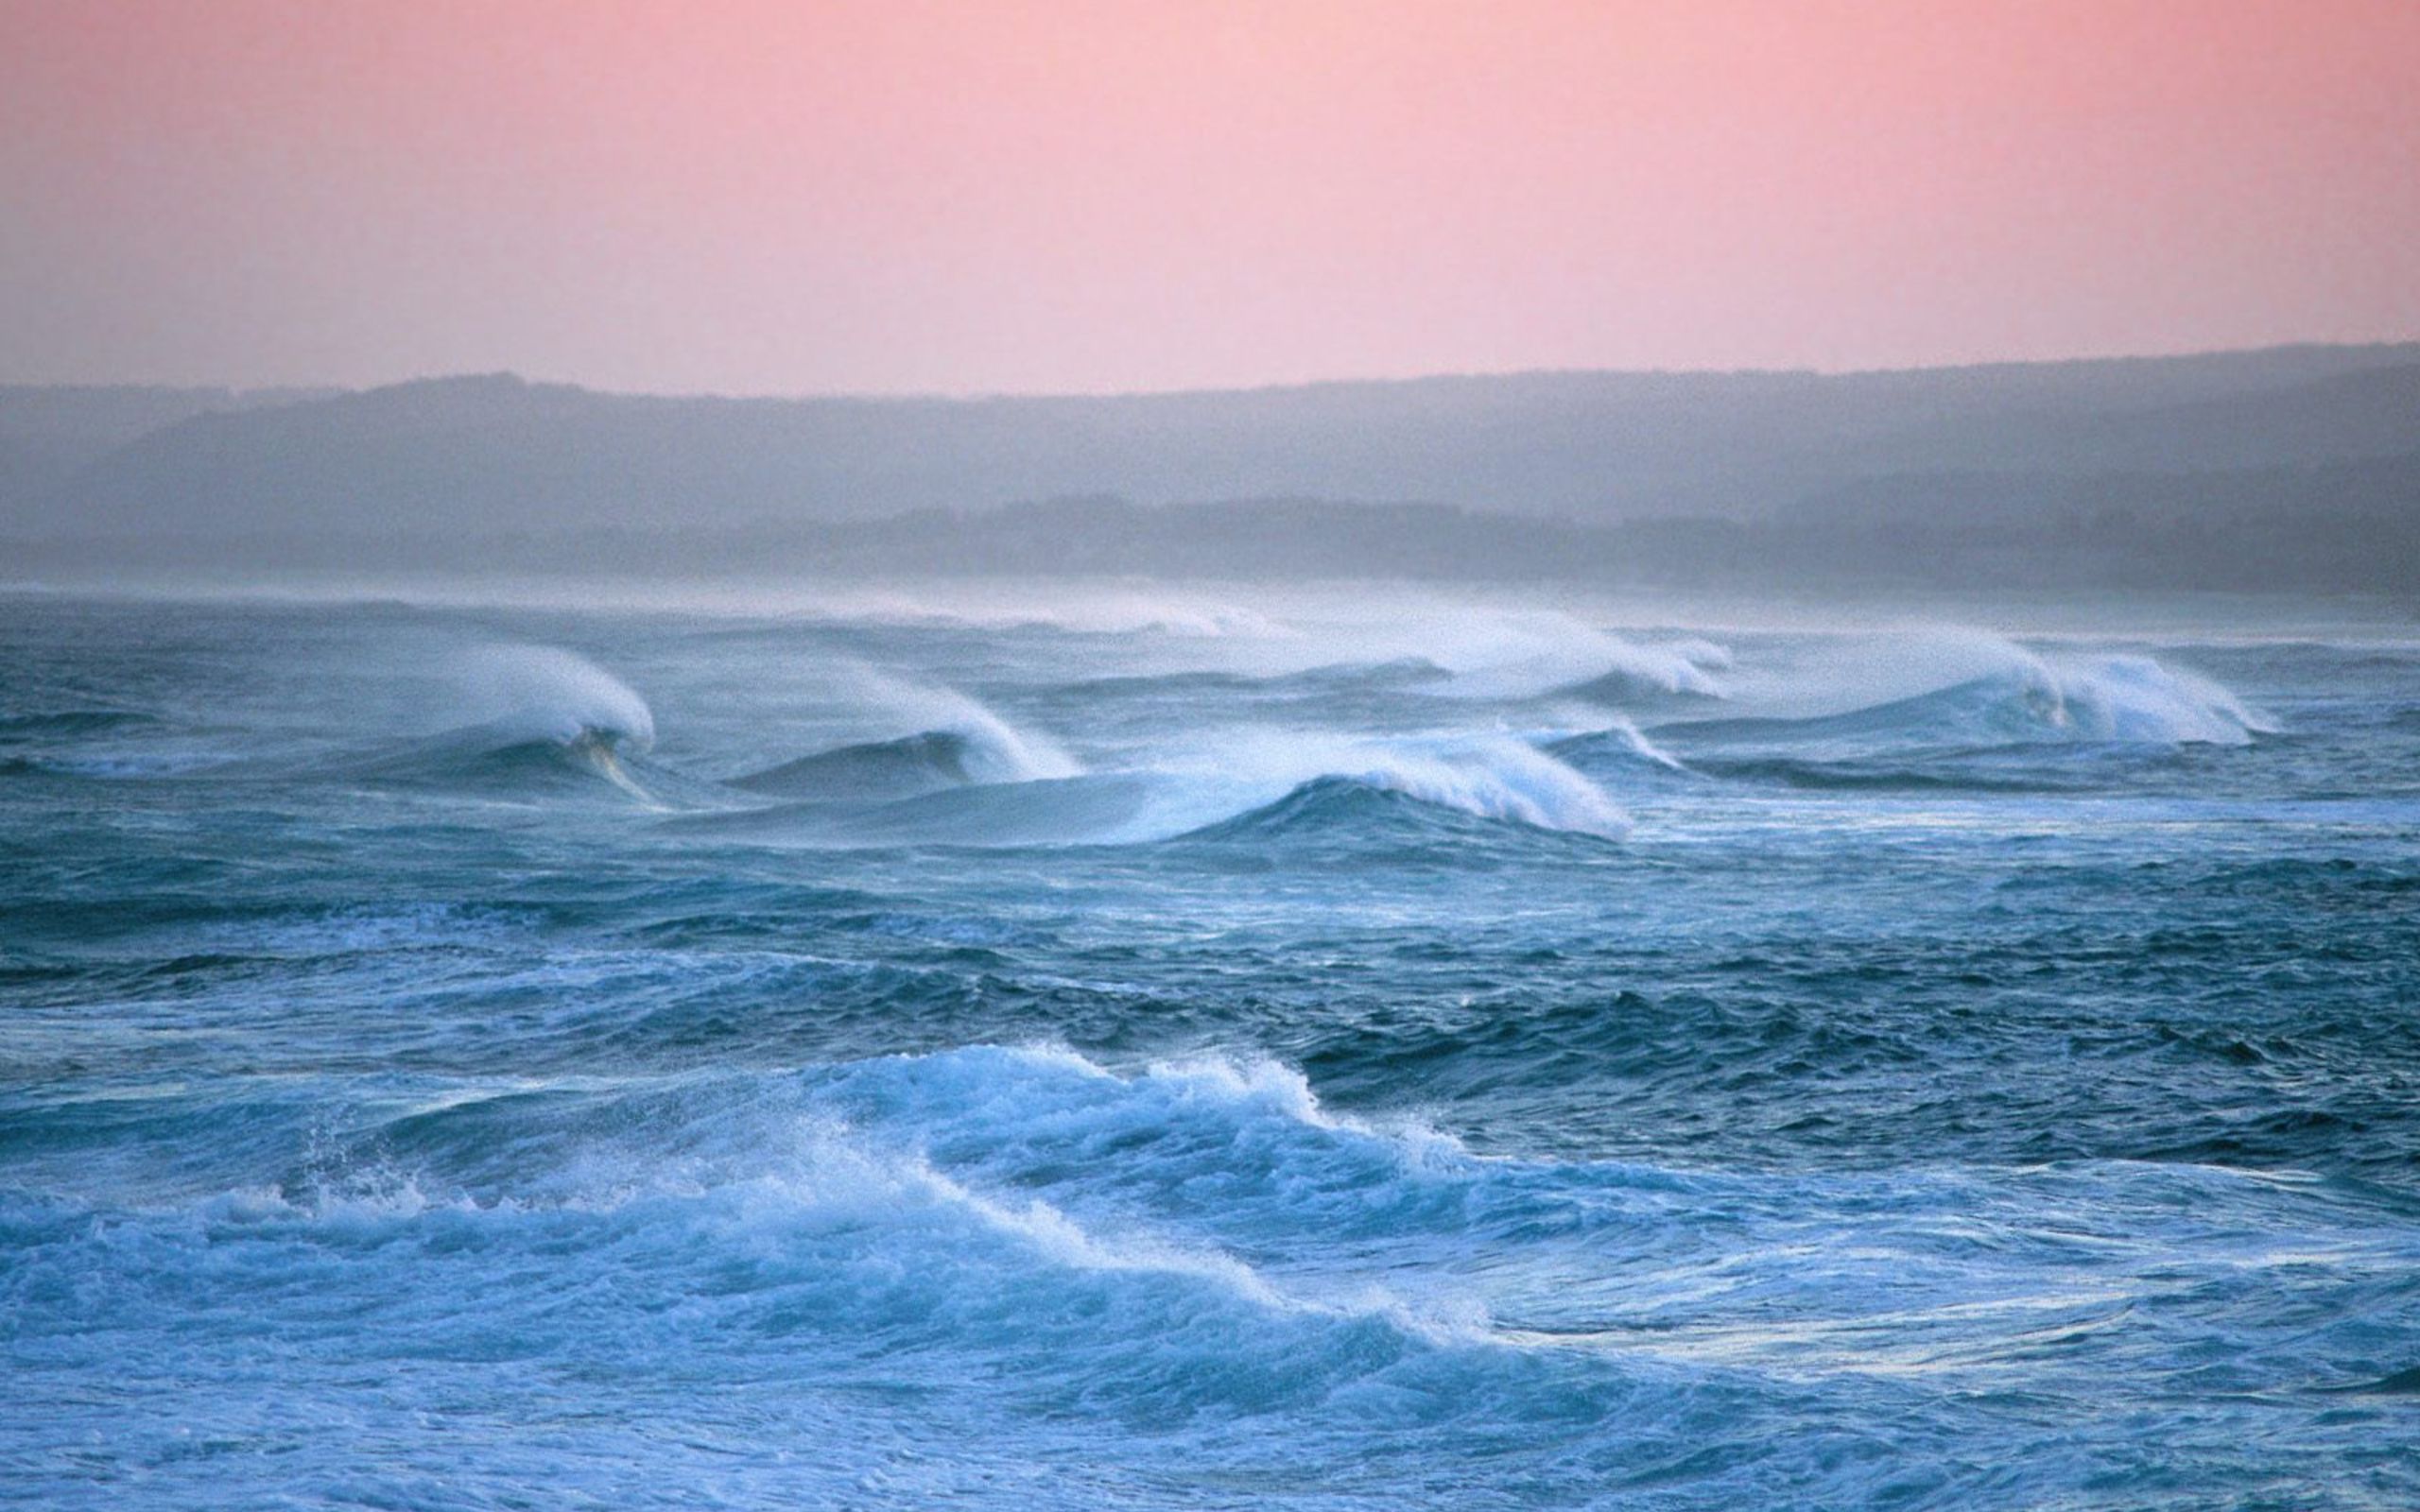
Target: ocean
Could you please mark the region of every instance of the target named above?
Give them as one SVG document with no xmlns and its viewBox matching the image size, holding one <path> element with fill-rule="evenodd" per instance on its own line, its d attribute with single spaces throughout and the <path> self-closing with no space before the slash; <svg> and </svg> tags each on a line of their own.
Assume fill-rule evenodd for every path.
<svg viewBox="0 0 2420 1512">
<path fill-rule="evenodd" d="M 735 591 L 465 584 L 185 595 L 9 590 L 0 625 L 0 1500 L 44 1507 L 2402 1508 L 2420 1504 L 2420 628 L 2393 607 L 2244 601 L 1687 606 L 1435 589 L 990 585 Z"/>
</svg>

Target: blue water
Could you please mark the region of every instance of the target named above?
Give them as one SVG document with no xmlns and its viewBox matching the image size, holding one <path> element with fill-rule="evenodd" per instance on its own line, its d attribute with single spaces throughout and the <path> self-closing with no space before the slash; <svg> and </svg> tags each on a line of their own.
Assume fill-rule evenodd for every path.
<svg viewBox="0 0 2420 1512">
<path fill-rule="evenodd" d="M 0 1497 L 56 1507 L 2397 1507 L 2420 1504 L 2420 649 L 2411 626 L 2217 610 L 2002 612 L 1723 617 L 1336 591 L 1282 600 L 1132 590 L 524 604 L 444 594 L 183 601 L 14 593 L 0 616 Z"/>
</svg>

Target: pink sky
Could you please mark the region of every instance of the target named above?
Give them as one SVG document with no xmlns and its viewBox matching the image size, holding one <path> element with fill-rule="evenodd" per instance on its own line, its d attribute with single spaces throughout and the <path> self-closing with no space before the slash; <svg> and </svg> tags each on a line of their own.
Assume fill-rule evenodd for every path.
<svg viewBox="0 0 2420 1512">
<path fill-rule="evenodd" d="M 607 387 L 740 392 L 1112 390 L 1551 367 L 1869 367 L 2420 335 L 2420 0 L 1815 0 L 1450 4 L 1413 0 L 728 3 L 0 0 L 0 379 L 354 384 L 501 367 Z"/>
</svg>

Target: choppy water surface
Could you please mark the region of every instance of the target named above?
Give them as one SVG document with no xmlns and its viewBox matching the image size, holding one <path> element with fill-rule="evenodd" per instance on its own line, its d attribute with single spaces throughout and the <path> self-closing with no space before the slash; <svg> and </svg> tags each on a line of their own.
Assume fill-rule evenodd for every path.
<svg viewBox="0 0 2420 1512">
<path fill-rule="evenodd" d="M 1126 591 L 1008 606 L 868 598 L 684 610 L 0 597 L 0 1496 L 70 1506 L 2412 1506 L 2420 1495 L 2420 640 L 2390 625 L 2323 630 L 2188 615 L 2120 634 L 1797 628 L 1340 593 L 1279 604 Z"/>
</svg>

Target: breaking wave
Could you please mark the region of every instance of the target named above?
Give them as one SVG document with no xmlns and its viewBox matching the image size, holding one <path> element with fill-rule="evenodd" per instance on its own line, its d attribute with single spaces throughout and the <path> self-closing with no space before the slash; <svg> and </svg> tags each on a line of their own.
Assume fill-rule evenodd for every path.
<svg viewBox="0 0 2420 1512">
<path fill-rule="evenodd" d="M 1512 736 L 1377 742 L 1257 731 L 1204 741 L 1193 756 L 1166 765 L 1010 782 L 958 781 L 953 775 L 969 754 L 955 743 L 925 736 L 822 753 L 749 781 L 759 793 L 779 790 L 796 799 L 771 809 L 697 821 L 719 832 L 814 844 L 1137 844 L 1175 838 L 1318 828 L 1330 833 L 1378 829 L 1419 813 L 1616 839 L 1629 833 L 1629 816 L 1598 783 L 1555 757 Z"/>
<path fill-rule="evenodd" d="M 1668 740 L 1779 748 L 1808 758 L 1927 748 L 1982 749 L 2029 745 L 2241 746 L 2277 728 L 2217 683 L 2139 654 L 2083 656 L 2037 655 L 2004 642 L 1989 647 L 1998 665 L 1943 686 L 1838 713 L 1808 717 L 1705 720 L 1660 725 L 1654 732 Z"/>
<path fill-rule="evenodd" d="M 516 644 L 476 647 L 447 668 L 453 697 L 450 713 L 471 717 L 436 734 L 337 761 L 333 775 L 393 785 L 438 787 L 509 796 L 611 791 L 649 807 L 679 807 L 715 801 L 714 784 L 701 783 L 645 759 L 657 736 L 652 711 L 635 690 L 585 658 L 559 647 Z"/>
<path fill-rule="evenodd" d="M 1108 769 L 1091 772 L 1054 744 L 955 689 L 912 683 L 856 666 L 839 670 L 865 713 L 915 732 L 833 747 L 719 782 L 685 775 L 647 759 L 657 731 L 648 704 L 625 683 L 575 653 L 544 646 L 485 647 L 459 668 L 460 709 L 482 718 L 351 764 L 348 772 L 380 781 L 523 793 L 547 788 L 606 789 L 656 809 L 756 809 L 733 824 L 771 838 L 825 844 L 1129 844 L 1187 836 L 1386 828 L 1417 817 L 1398 805 L 1358 803 L 1348 790 L 1385 795 L 1468 819 L 1611 838 L 1627 836 L 1633 821 L 1604 782 L 1665 790 L 1675 774 L 1822 788 L 2028 787 L 2073 782 L 2081 771 L 2013 771 L 1997 753 L 2082 748 L 2160 751 L 2187 746 L 2241 746 L 2276 727 L 2217 682 L 2137 653 L 2041 654 L 1986 637 L 1915 642 L 1897 673 L 1930 668 L 1943 681 L 1838 713 L 1668 721 L 1644 730 L 1627 714 L 1579 733 L 1446 732 L 1354 735 L 1340 730 L 1254 726 L 1159 730 Z M 1374 679 L 1411 685 L 1462 676 L 1417 661 L 1320 667 L 1279 679 L 1305 702 L 1358 710 Z M 1703 679 L 1731 659 L 1710 643 L 1674 642 L 1622 676 L 1652 672 L 1664 695 L 1691 697 L 1720 692 Z M 1223 682 L 1155 691 L 1189 698 L 1236 690 Z M 1103 690 L 1062 683 L 1049 697 L 1082 699 Z M 1772 708 L 1771 690 L 1744 704 Z"/>
<path fill-rule="evenodd" d="M 1479 819 L 1619 839 L 1630 832 L 1629 815 L 1595 782 L 1554 756 L 1509 736 L 1434 743 L 1335 745 L 1324 742 L 1263 749 L 1262 770 L 1291 783 L 1284 795 L 1195 830 L 1198 835 L 1231 835 L 1351 822 L 1386 811 L 1355 801 L 1355 794 L 1380 794 Z"/>
<path fill-rule="evenodd" d="M 1047 781 L 1075 775 L 1072 764 L 1053 751 L 1038 755 L 1036 745 L 989 715 L 963 728 L 931 730 L 895 739 L 850 744 L 805 756 L 731 780 L 730 785 L 748 792 L 801 800 L 843 801 L 905 799 L 960 786 Z"/>
<path fill-rule="evenodd" d="M 645 700 L 629 686 L 580 655 L 557 647 L 528 645 L 479 647 L 463 659 L 457 679 L 471 713 L 464 725 L 490 730 L 507 743 L 547 742 L 568 747 L 586 738 L 625 751 L 646 751 L 656 740 L 653 714 Z"/>
<path fill-rule="evenodd" d="M 1611 766 L 1668 772 L 1686 772 L 1686 765 L 1653 742 L 1630 720 L 1618 719 L 1600 729 L 1571 735 L 1553 736 L 1540 741 L 1541 747 L 1560 759 L 1579 765 Z"/>
<path fill-rule="evenodd" d="M 1083 766 L 1054 742 L 1036 731 L 1013 726 L 986 704 L 954 688 L 908 680 L 861 665 L 840 668 L 842 681 L 856 698 L 890 726 L 920 732 L 902 741 L 868 743 L 907 747 L 914 741 L 925 742 L 920 752 L 907 752 L 907 761 L 924 763 L 937 771 L 953 763 L 964 770 L 968 782 L 1028 782 L 1074 777 Z M 867 756 L 862 765 L 876 766 L 899 762 L 899 757 Z"/>
</svg>

